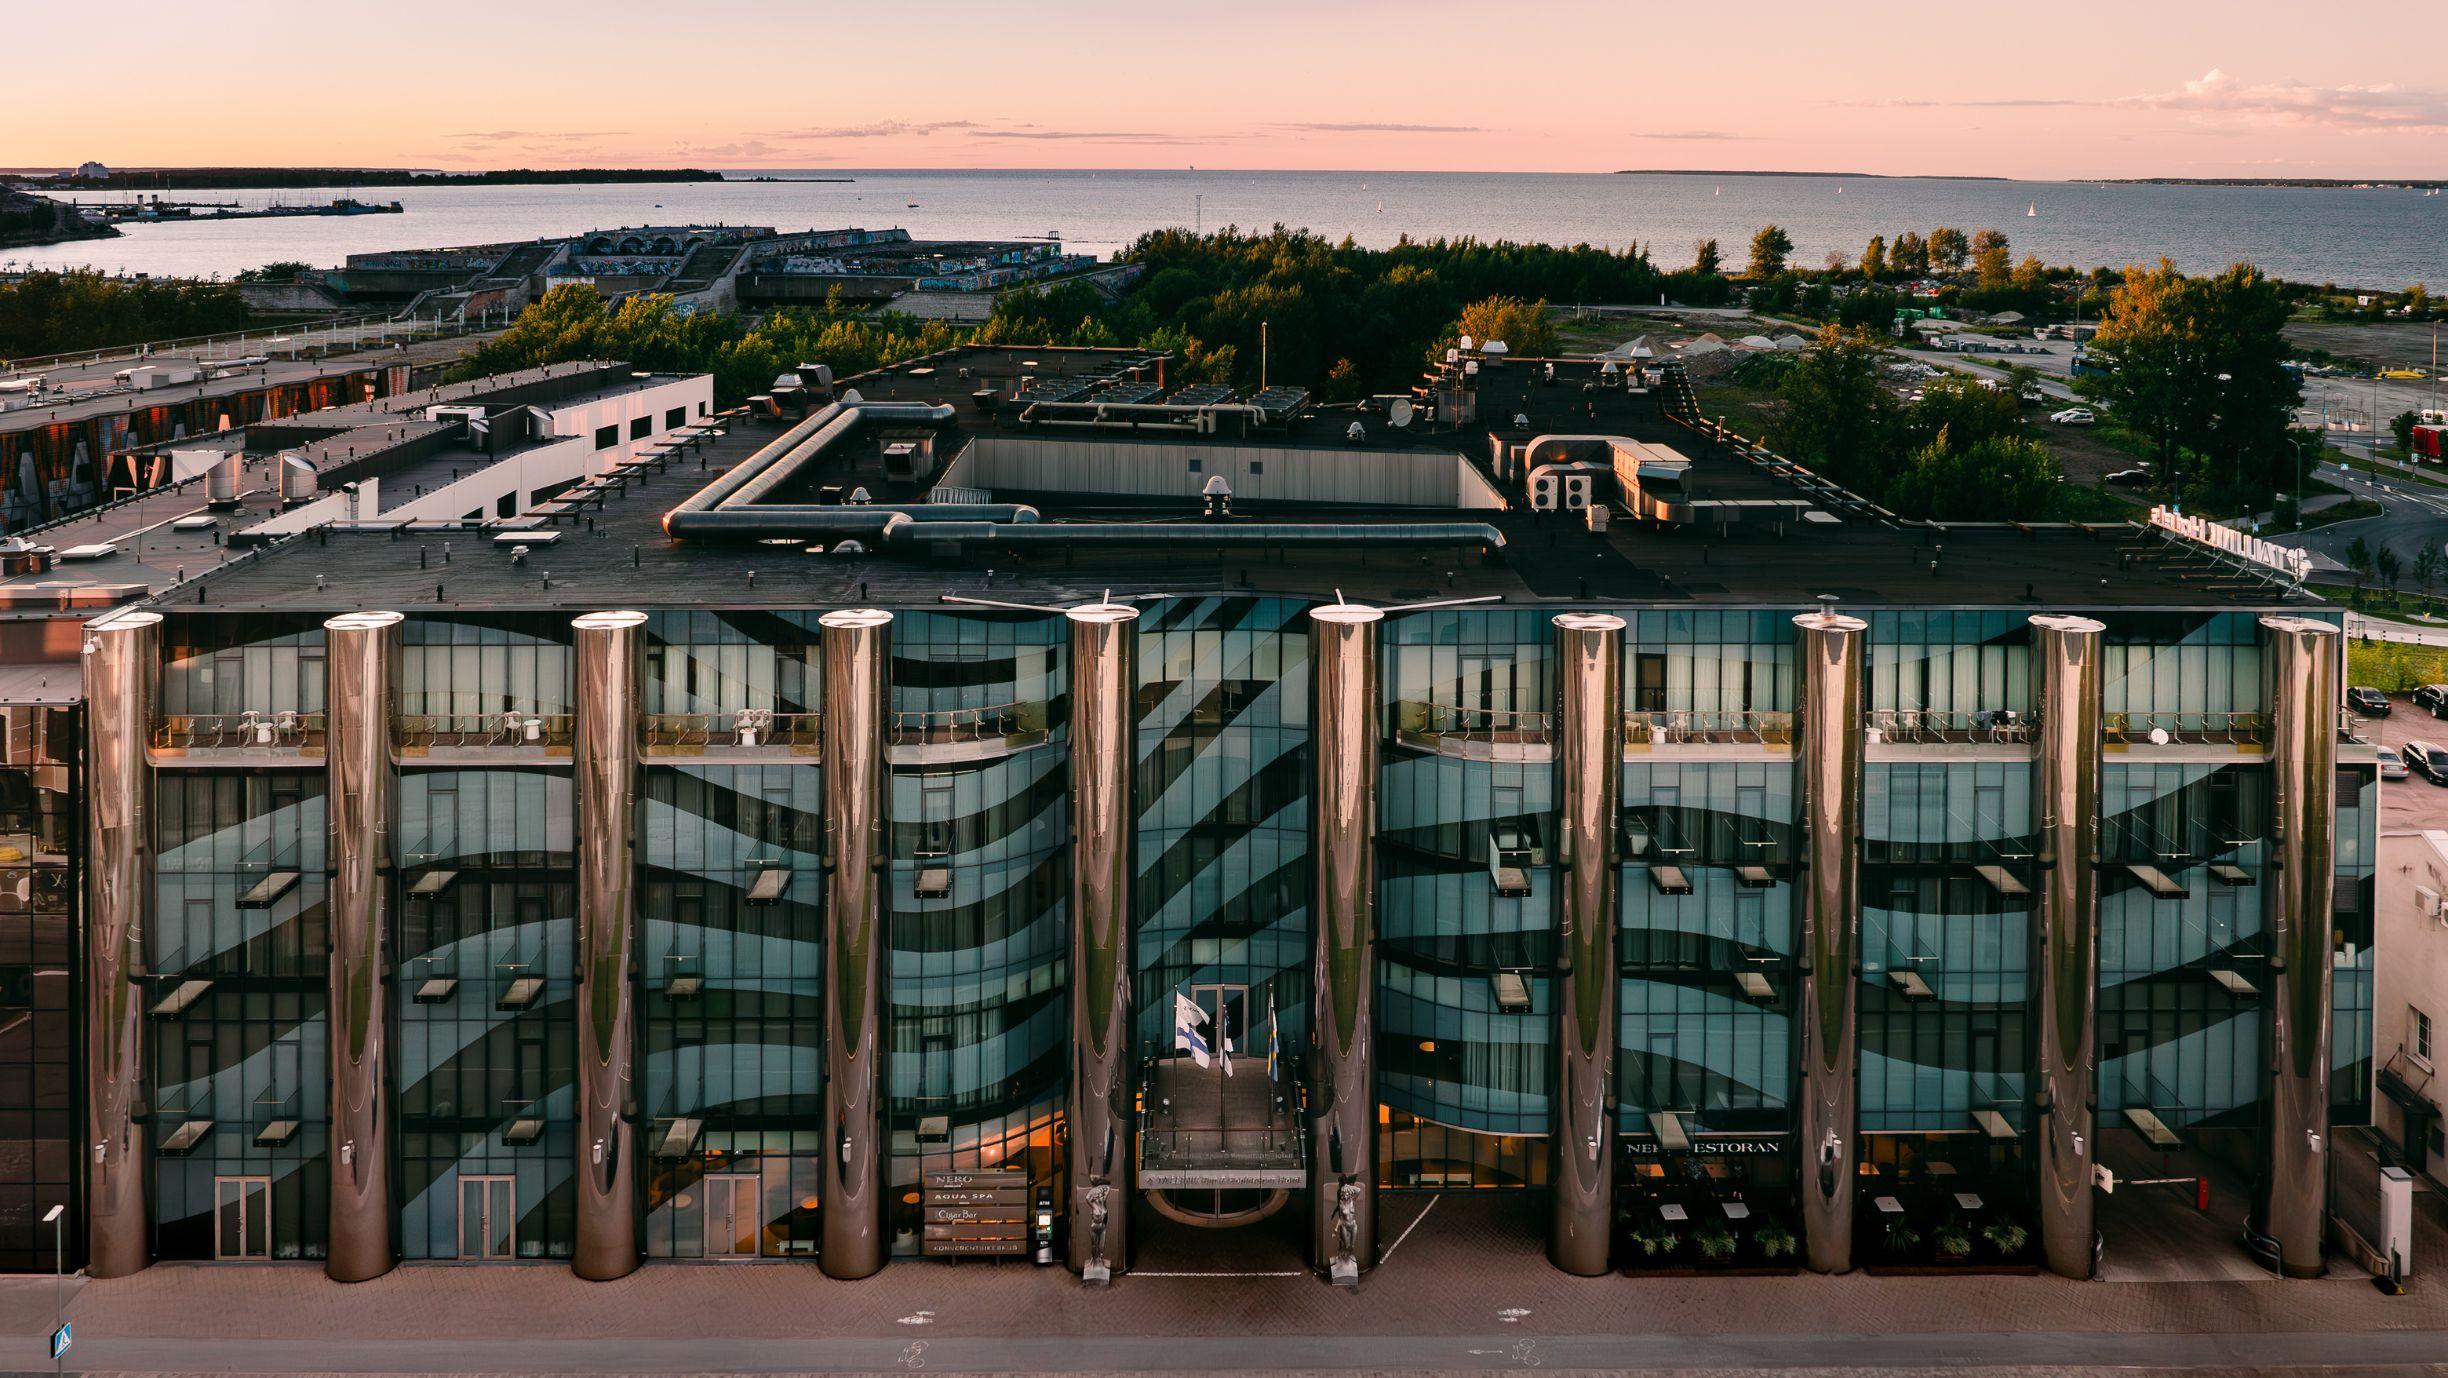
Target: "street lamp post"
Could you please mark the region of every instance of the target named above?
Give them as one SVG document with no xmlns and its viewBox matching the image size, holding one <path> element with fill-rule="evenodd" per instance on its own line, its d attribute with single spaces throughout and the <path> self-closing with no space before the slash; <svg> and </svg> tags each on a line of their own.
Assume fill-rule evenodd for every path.
<svg viewBox="0 0 2448 1378">
<path fill-rule="evenodd" d="M 55 1298 L 53 1334 L 56 1335 L 64 1320 L 64 1204 L 54 1204 L 43 1218 L 43 1223 L 53 1225 L 55 1238 Z M 65 1359 L 55 1353 L 55 1373 L 61 1372 Z"/>
</svg>

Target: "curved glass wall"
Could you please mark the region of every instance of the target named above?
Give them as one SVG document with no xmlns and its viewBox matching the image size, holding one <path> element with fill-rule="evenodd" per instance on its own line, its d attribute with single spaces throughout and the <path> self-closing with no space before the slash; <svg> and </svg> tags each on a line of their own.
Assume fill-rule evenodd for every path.
<svg viewBox="0 0 2448 1378">
<path fill-rule="evenodd" d="M 235 772 L 184 770 L 162 772 L 155 783 L 156 908 L 146 938 L 148 979 L 142 985 L 153 1041 L 151 1141 L 155 1151 L 156 1252 L 161 1258 L 318 1258 L 325 1250 L 328 1178 L 321 1165 L 327 1134 L 325 778 L 320 771 Z"/>
<path fill-rule="evenodd" d="M 1995 1112 L 2019 1132 L 2026 1126 L 2026 1008 L 2029 997 L 2030 894 L 2005 892 L 1994 877 L 2024 874 L 2034 853 L 2030 763 L 1982 760 L 1943 763 L 1872 762 L 1865 766 L 1863 908 L 1861 919 L 1860 1116 L 1865 1133 L 1978 1133 L 1978 1112 Z"/>
<path fill-rule="evenodd" d="M 1654 1151 L 1652 1114 L 1675 1113 L 1691 1135 L 1781 1135 L 1788 1130 L 1793 1058 L 1788 1013 L 1793 951 L 1793 768 L 1783 759 L 1739 762 L 1636 762 L 1623 767 L 1623 858 L 1620 887 L 1621 1055 L 1617 1065 L 1618 1126 L 1624 1134 L 1649 1137 L 1632 1145 L 1636 1154 Z"/>
<path fill-rule="evenodd" d="M 2246 1122 L 2231 1116 L 2258 1100 L 2262 1059 L 2259 1007 L 2267 958 L 2260 884 L 2266 862 L 2268 771 L 2259 762 L 2121 761 L 2112 755 L 2103 770 L 2098 1104 L 2105 1116 L 2129 1107 L 2148 1108 L 2169 1125 Z"/>
<path fill-rule="evenodd" d="M 571 840 L 573 789 L 567 772 L 533 767 L 476 770 L 409 769 L 401 775 L 399 808 L 398 1049 L 402 1252 L 407 1258 L 478 1259 L 567 1257 L 575 1231 L 574 1104 L 575 886 Z"/>
<path fill-rule="evenodd" d="M 2371 1124 L 2374 1038 L 2374 946 L 2377 827 L 2380 788 L 2375 768 L 2359 764 L 2340 769 L 2337 783 L 2333 1045 L 2332 1120 L 2337 1125 Z"/>
<path fill-rule="evenodd" d="M 918 1186 L 924 1172 L 1026 1165 L 1036 1186 L 1061 1190 L 1053 1128 L 1061 1110 L 1069 1041 L 1066 997 L 1067 774 L 1065 753 L 1054 739 L 1063 713 L 1067 626 L 1058 615 L 915 612 L 899 616 L 893 627 L 891 819 L 892 950 L 891 1106 L 895 1248 L 913 1253 L 919 1240 Z"/>
<path fill-rule="evenodd" d="M 639 1073 L 647 1164 L 647 1252 L 650 1257 L 814 1256 L 821 1134 L 822 772 L 811 764 L 649 766 L 642 777 L 638 901 L 643 1050 Z"/>
<path fill-rule="evenodd" d="M 1548 973 L 1554 965 L 1554 767 L 1552 757 L 1553 635 L 1549 613 L 1455 608 L 1390 618 L 1384 636 L 1389 727 L 1380 783 L 1377 1056 L 1379 1094 L 1389 1119 L 1382 1179 L 1389 1186 L 1527 1185 L 1543 1178 L 1554 1056 Z M 1509 991 L 1517 983 L 1527 1003 L 1499 1000 L 1500 979 Z M 1521 1148 L 1472 1141 L 1472 1136 L 1501 1136 L 1521 1142 Z"/>
</svg>

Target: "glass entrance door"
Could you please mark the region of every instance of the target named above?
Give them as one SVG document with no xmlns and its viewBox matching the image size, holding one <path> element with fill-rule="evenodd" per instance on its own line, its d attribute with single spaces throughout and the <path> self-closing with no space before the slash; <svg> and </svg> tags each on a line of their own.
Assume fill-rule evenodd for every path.
<svg viewBox="0 0 2448 1378">
<path fill-rule="evenodd" d="M 1208 1016 L 1211 1045 L 1219 1056 L 1229 1047 L 1236 1057 L 1244 1055 L 1249 1048 L 1247 1033 L 1248 986 L 1240 984 L 1208 984 L 1191 986 L 1191 998 Z"/>
<path fill-rule="evenodd" d="M 710 1174 L 704 1178 L 705 1218 L 704 1239 L 708 1258 L 751 1259 L 758 1257 L 761 1233 L 759 1177 L 753 1174 Z"/>
<path fill-rule="evenodd" d="M 460 1258 L 477 1261 L 504 1261 L 515 1257 L 515 1178 L 505 1175 L 469 1175 L 460 1177 Z"/>
<path fill-rule="evenodd" d="M 215 1177 L 216 1260 L 268 1260 L 271 1256 L 271 1179 L 267 1176 Z"/>
</svg>

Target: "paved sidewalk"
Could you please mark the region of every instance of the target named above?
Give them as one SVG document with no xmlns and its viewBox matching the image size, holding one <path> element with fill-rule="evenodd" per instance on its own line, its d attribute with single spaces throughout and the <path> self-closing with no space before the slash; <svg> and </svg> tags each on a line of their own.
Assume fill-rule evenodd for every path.
<svg viewBox="0 0 2448 1378">
<path fill-rule="evenodd" d="M 97 1368 L 191 1372 L 913 1371 L 1272 1370 L 1431 1370 L 1523 1367 L 1734 1370 L 1807 1366 L 1877 1370 L 1969 1364 L 2204 1368 L 2448 1365 L 2448 1284 L 2419 1275 L 2405 1298 L 2382 1297 L 2363 1280 L 2077 1283 L 2044 1277 L 1575 1279 L 1545 1264 L 1531 1197 L 1400 1198 L 1387 1213 L 1392 1252 L 1356 1295 L 1301 1277 L 1178 1268 L 1089 1292 L 1060 1271 L 1003 1264 L 898 1262 L 867 1282 L 835 1283 L 805 1264 L 662 1264 L 606 1285 L 576 1281 L 562 1265 L 407 1266 L 374 1283 L 335 1285 L 314 1265 L 159 1265 L 130 1279 L 86 1284 L 72 1303 L 77 1359 Z M 45 1368 L 50 1279 L 0 1282 L 0 1369 Z"/>
</svg>

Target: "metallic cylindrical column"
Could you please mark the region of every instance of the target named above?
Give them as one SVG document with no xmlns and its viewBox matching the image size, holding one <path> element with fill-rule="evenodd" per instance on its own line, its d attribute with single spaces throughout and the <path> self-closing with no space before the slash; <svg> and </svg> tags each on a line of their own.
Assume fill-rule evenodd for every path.
<svg viewBox="0 0 2448 1378">
<path fill-rule="evenodd" d="M 1311 610 L 1312 712 L 1312 888 L 1313 986 L 1310 1007 L 1312 1065 L 1309 1078 L 1311 1237 L 1312 1266 L 1329 1271 L 1346 1256 L 1362 1272 L 1376 1263 L 1375 1201 L 1377 1104 L 1373 1064 L 1375 841 L 1380 732 L 1378 633 L 1384 614 L 1375 608 L 1340 603 Z"/>
<path fill-rule="evenodd" d="M 1796 1127 L 1806 1264 L 1814 1271 L 1833 1274 L 1851 1268 L 1856 1144 L 1859 941 L 1859 850 L 1864 732 L 1863 671 L 1866 622 L 1830 611 L 1795 617 L 1801 668 L 1798 701 L 1797 803 L 1805 874 L 1801 897 L 1798 998 L 1794 1017 L 1802 1085 Z"/>
<path fill-rule="evenodd" d="M 826 874 L 824 1155 L 819 1262 L 826 1275 L 843 1279 L 867 1278 L 883 1268 L 888 1250 L 887 1201 L 889 1139 L 887 1135 L 889 954 L 885 876 L 888 862 L 887 739 L 891 614 L 875 610 L 841 610 L 822 615 L 823 751 Z"/>
<path fill-rule="evenodd" d="M 338 1281 L 362 1281 L 382 1275 L 394 1264 L 385 967 L 391 904 L 392 851 L 397 782 L 391 725 L 403 617 L 388 611 L 345 614 L 325 622 L 329 844 L 331 863 L 328 904 L 331 951 L 328 975 L 330 1077 L 329 1228 L 326 1274 Z"/>
<path fill-rule="evenodd" d="M 2277 1246 L 2284 1274 L 2305 1278 L 2321 1274 L 2327 1195 L 2332 1019 L 2335 791 L 2343 651 L 2337 626 L 2304 618 L 2276 616 L 2262 618 L 2271 736 L 2270 754 L 2272 845 L 2265 890 L 2271 988 L 2264 995 L 2265 1063 L 2268 1078 L 2267 1155 L 2257 1225 Z"/>
<path fill-rule="evenodd" d="M 2098 975 L 2098 878 L 2102 753 L 2101 622 L 2079 616 L 2037 616 L 2030 620 L 2039 736 L 2033 783 L 2039 861 L 2033 931 L 2032 1094 L 2038 1225 L 2043 1255 L 2052 1272 L 2079 1280 L 2091 1276 L 2094 1253 L 2095 1034 Z"/>
<path fill-rule="evenodd" d="M 1556 617 L 1561 706 L 1558 722 L 1558 797 L 1561 898 L 1557 919 L 1557 963 L 1554 975 L 1558 1057 L 1550 1151 L 1554 1202 L 1548 1254 L 1557 1268 L 1581 1276 L 1598 1276 L 1610 1270 L 1616 1130 L 1613 1080 L 1620 978 L 1616 959 L 1619 802 L 1623 755 L 1621 664 L 1623 619 L 1609 614 L 1567 613 Z"/>
<path fill-rule="evenodd" d="M 636 921 L 633 884 L 639 705 L 645 614 L 603 611 L 574 618 L 577 715 L 573 748 L 578 907 L 577 1074 L 577 1206 L 573 1272 L 590 1280 L 613 1280 L 634 1271 L 640 1261 L 633 1070 Z"/>
<path fill-rule="evenodd" d="M 1072 851 L 1070 965 L 1073 982 L 1071 1021 L 1073 1068 L 1066 1106 L 1069 1144 L 1069 1265 L 1076 1271 L 1106 1279 L 1126 1271 L 1131 1257 L 1130 1202 L 1134 1194 L 1136 1131 L 1132 1010 L 1133 835 L 1132 783 L 1136 758 L 1135 675 L 1138 609 L 1127 605 L 1097 604 L 1069 610 L 1070 847 Z"/>
<path fill-rule="evenodd" d="M 89 622 L 83 647 L 83 678 L 87 704 L 87 818 L 90 853 L 87 862 L 85 977 L 86 1130 L 89 1274 L 97 1278 L 122 1277 L 143 1269 L 150 1260 L 144 1139 L 133 1110 L 142 1093 L 143 1006 L 137 979 L 144 966 L 144 927 L 153 902 L 151 775 L 147 754 L 160 670 L 162 618 L 156 613 L 127 610 Z"/>
</svg>

